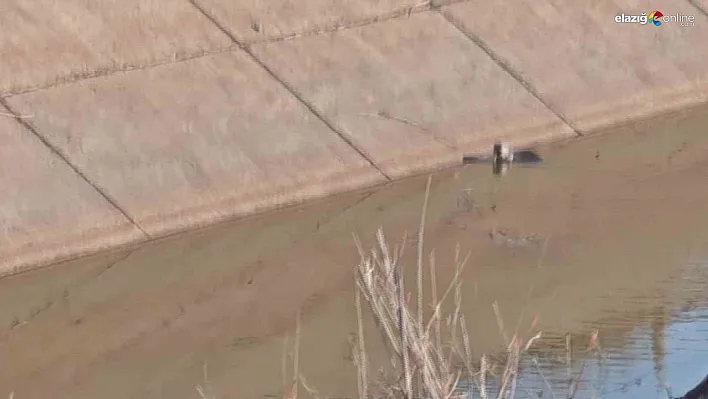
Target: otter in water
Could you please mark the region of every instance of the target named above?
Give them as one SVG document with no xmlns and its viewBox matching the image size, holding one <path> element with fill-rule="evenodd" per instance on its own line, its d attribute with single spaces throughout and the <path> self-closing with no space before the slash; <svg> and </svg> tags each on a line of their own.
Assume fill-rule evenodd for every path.
<svg viewBox="0 0 708 399">
<path fill-rule="evenodd" d="M 492 156 L 474 155 L 471 154 L 463 156 L 463 164 L 488 163 L 486 162 L 509 164 L 513 163 L 530 164 L 537 164 L 543 161 L 542 157 L 535 151 L 528 149 L 516 151 L 512 151 L 511 147 L 505 145 L 500 142 L 498 142 L 493 145 Z"/>
<path fill-rule="evenodd" d="M 513 162 L 514 158 L 514 154 L 509 147 L 504 145 L 500 142 L 496 142 L 493 147 L 493 156 L 492 161 L 495 163 L 509 163 Z"/>
<path fill-rule="evenodd" d="M 493 174 L 498 175 L 504 175 L 512 164 L 525 164 L 538 165 L 544 160 L 534 151 L 529 149 L 517 151 L 512 151 L 511 147 L 505 145 L 500 142 L 496 142 L 493 147 L 491 156 L 473 155 L 467 155 L 463 156 L 463 164 L 469 164 L 486 163 L 491 161 L 493 168 Z"/>
</svg>

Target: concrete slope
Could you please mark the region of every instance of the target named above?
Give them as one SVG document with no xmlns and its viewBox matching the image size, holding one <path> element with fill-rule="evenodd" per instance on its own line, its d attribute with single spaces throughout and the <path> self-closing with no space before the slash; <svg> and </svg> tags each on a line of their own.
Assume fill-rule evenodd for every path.
<svg viewBox="0 0 708 399">
<path fill-rule="evenodd" d="M 205 0 L 100 1 L 71 0 L 39 6 L 0 0 L 0 88 L 2 157 L 0 167 L 0 274 L 4 275 L 111 248 L 178 232 L 455 164 L 465 152 L 483 150 L 498 138 L 520 145 L 587 134 L 603 127 L 708 101 L 708 19 L 705 1 L 660 0 L 651 4 L 667 16 L 679 16 L 689 23 L 666 21 L 661 25 L 615 22 L 616 15 L 639 15 L 653 11 L 633 0 L 599 1 L 588 4 L 551 1 L 462 1 L 431 4 L 410 0 L 277 2 Z"/>
</svg>

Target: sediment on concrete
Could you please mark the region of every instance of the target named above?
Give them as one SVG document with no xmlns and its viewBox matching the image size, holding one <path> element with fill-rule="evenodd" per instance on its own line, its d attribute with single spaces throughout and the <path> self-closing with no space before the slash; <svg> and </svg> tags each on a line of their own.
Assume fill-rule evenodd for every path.
<svg viewBox="0 0 708 399">
<path fill-rule="evenodd" d="M 15 6 L 0 16 L 0 30 L 16 29 L 0 38 L 0 70 L 9 71 L 0 78 L 0 154 L 0 276 L 72 258 L 379 183 L 457 164 L 464 153 L 485 150 L 496 139 L 519 145 L 576 137 L 611 125 L 682 108 L 708 101 L 708 45 L 708 19 L 703 2 L 663 0 L 653 5 L 664 12 L 695 16 L 694 27 L 617 24 L 614 15 L 646 12 L 627 0 L 553 6 L 528 0 L 510 4 L 501 0 L 428 3 L 406 0 L 374 1 L 300 2 L 296 13 L 290 0 L 247 7 L 241 1 L 201 0 L 166 5 L 162 0 L 138 7 L 130 2 L 108 2 L 95 9 L 70 1 L 69 11 Z"/>
</svg>

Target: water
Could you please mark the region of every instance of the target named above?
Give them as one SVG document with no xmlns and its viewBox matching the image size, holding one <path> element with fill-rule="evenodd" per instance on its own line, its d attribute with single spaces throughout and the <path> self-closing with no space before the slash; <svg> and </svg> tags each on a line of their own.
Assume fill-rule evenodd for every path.
<svg viewBox="0 0 708 399">
<path fill-rule="evenodd" d="M 567 335 L 548 333 L 521 362 L 516 398 L 569 397 L 573 391 L 576 398 L 601 398 L 612 399 L 645 398 L 666 399 L 683 395 L 694 387 L 708 375 L 708 307 L 707 293 L 708 261 L 692 263 L 686 266 L 683 273 L 678 277 L 681 300 L 675 302 L 667 301 L 656 311 L 627 317 L 622 320 L 597 321 L 588 326 L 592 328 L 615 327 L 619 324 L 633 325 L 632 330 L 620 335 L 611 335 L 599 339 L 602 343 L 597 350 L 578 349 L 572 346 L 570 360 L 567 347 L 560 349 Z M 478 383 L 468 382 L 460 383 L 460 389 L 466 390 L 470 399 L 480 397 Z M 492 377 L 487 390 L 488 397 L 497 397 L 499 381 Z"/>
<path fill-rule="evenodd" d="M 668 398 L 667 389 L 675 396 L 683 395 L 699 383 L 708 373 L 708 312 L 706 298 L 706 273 L 708 273 L 708 262 L 697 262 L 687 266 L 679 288 L 685 292 L 681 296 L 692 293 L 696 296 L 690 300 L 685 297 L 684 303 L 665 303 L 667 315 L 660 311 L 656 314 L 638 318 L 637 325 L 627 337 L 627 343 L 622 346 L 608 348 L 603 359 L 588 362 L 587 374 L 584 379 L 584 387 L 580 392 L 581 397 L 586 397 L 595 391 L 597 397 L 612 399 L 617 398 Z"/>
<path fill-rule="evenodd" d="M 552 397 L 533 362 L 534 357 L 557 397 L 565 397 L 569 379 L 565 336 L 571 333 L 572 371 L 587 364 L 577 397 L 629 398 L 666 397 L 658 381 L 665 379 L 678 397 L 708 374 L 705 364 L 708 294 L 708 210 L 708 107 L 627 126 L 604 135 L 538 148 L 544 162 L 534 167 L 510 167 L 503 176 L 494 175 L 489 164 L 471 165 L 434 174 L 425 225 L 424 254 L 434 251 L 439 294 L 453 275 L 456 248 L 471 257 L 464 270 L 461 305 L 467 321 L 473 359 L 501 353 L 504 344 L 492 306 L 498 304 L 508 333 L 542 330 L 544 334 L 526 358 L 518 395 Z M 427 175 L 384 187 L 341 196 L 294 209 L 253 218 L 155 242 L 140 249 L 77 262 L 0 281 L 0 397 L 39 398 L 106 399 L 133 397 L 197 398 L 196 384 L 208 385 L 218 398 L 282 398 L 291 375 L 296 314 L 302 310 L 299 371 L 322 398 L 355 398 L 356 374 L 350 347 L 358 328 L 354 303 L 353 271 L 360 259 L 351 234 L 356 234 L 366 249 L 373 246 L 377 229 L 382 226 L 391 247 L 407 236 L 404 258 L 406 287 L 414 290 L 417 236 Z M 375 325 L 366 318 L 364 328 L 373 381 L 379 367 L 391 365 Z M 584 352 L 594 330 L 598 330 L 604 358 Z M 431 279 L 425 262 L 425 304 L 430 305 Z M 298 398 L 311 397 L 303 388 Z"/>
</svg>

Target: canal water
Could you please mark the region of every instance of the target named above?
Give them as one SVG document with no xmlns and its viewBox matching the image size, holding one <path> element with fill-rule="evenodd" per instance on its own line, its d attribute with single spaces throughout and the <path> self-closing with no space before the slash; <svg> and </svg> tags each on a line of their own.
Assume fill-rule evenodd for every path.
<svg viewBox="0 0 708 399">
<path fill-rule="evenodd" d="M 653 310 L 588 322 L 585 331 L 604 331 L 608 333 L 600 340 L 604 342 L 597 348 L 588 349 L 590 338 L 586 333 L 576 337 L 572 333 L 548 332 L 522 360 L 516 397 L 531 398 L 550 397 L 567 398 L 572 391 L 577 398 L 658 398 L 665 399 L 682 395 L 698 384 L 708 373 L 706 361 L 708 354 L 708 285 L 708 262 L 696 262 L 686 265 L 684 273 L 674 277 L 672 283 L 682 292 L 677 298 L 665 299 L 663 304 Z M 468 392 L 467 398 L 480 398 L 479 382 L 463 382 L 459 388 Z M 499 381 L 492 378 L 486 391 L 488 397 L 497 397 Z M 611 332 L 621 324 L 631 328 L 616 334 Z M 633 301 L 643 302 L 645 298 L 637 297 Z"/>
<path fill-rule="evenodd" d="M 502 176 L 494 175 L 490 164 L 474 164 L 433 174 L 424 226 L 424 298 L 426 317 L 431 314 L 430 256 L 434 252 L 437 290 L 441 293 L 455 274 L 455 254 L 470 255 L 461 276 L 461 309 L 465 316 L 472 358 L 503 356 L 505 336 L 517 331 L 528 338 L 541 330 L 542 336 L 523 358 L 517 397 L 566 397 L 571 378 L 579 381 L 577 398 L 667 398 L 667 384 L 674 396 L 682 395 L 708 374 L 708 140 L 708 107 L 703 107 L 612 129 L 575 140 L 536 148 L 544 162 L 533 167 L 513 166 Z M 14 398 L 199 398 L 197 384 L 216 398 L 282 398 L 292 376 L 292 353 L 298 312 L 301 316 L 298 373 L 325 398 L 356 398 L 357 382 L 351 347 L 358 329 L 354 296 L 354 271 L 360 259 L 353 236 L 357 236 L 365 250 L 373 248 L 380 227 L 391 247 L 404 244 L 403 265 L 407 291 L 415 288 L 418 235 L 428 175 L 166 239 L 139 248 L 103 255 L 0 281 L 0 398 L 14 392 Z M 364 326 L 372 386 L 390 363 L 379 332 L 364 308 Z M 600 350 L 586 350 L 595 330 Z M 302 386 L 298 398 L 312 396 Z M 505 325 L 500 330 L 495 306 Z"/>
</svg>

